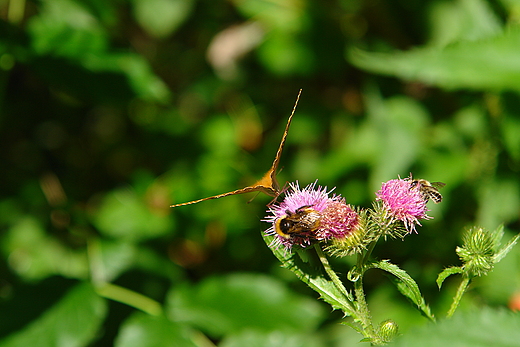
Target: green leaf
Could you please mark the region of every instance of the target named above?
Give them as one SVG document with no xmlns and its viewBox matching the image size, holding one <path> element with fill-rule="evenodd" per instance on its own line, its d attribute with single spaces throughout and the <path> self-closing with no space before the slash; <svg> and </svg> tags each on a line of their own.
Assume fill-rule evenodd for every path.
<svg viewBox="0 0 520 347">
<path fill-rule="evenodd" d="M 221 347 L 263 347 L 267 346 L 272 347 L 316 347 L 325 346 L 325 344 L 320 341 L 319 335 L 311 333 L 305 334 L 300 334 L 281 331 L 264 332 L 248 330 L 235 335 L 226 336 L 218 346 Z"/>
<path fill-rule="evenodd" d="M 397 279 L 395 282 L 398 289 L 402 294 L 413 302 L 417 307 L 423 315 L 432 320 L 434 320 L 433 314 L 431 312 L 429 307 L 422 296 L 419 288 L 417 284 L 404 270 L 400 269 L 397 265 L 393 264 L 386 260 L 371 263 L 368 267 L 378 268 L 387 272 L 395 276 Z"/>
<path fill-rule="evenodd" d="M 517 346 L 520 339 L 520 315 L 504 310 L 494 310 L 487 307 L 483 307 L 476 310 L 466 312 L 456 315 L 450 319 L 446 319 L 441 321 L 436 324 L 430 324 L 416 329 L 410 330 L 407 334 L 397 338 L 391 346 L 402 347 L 415 346 L 428 347 L 446 346 L 455 347 L 486 347 L 491 346 L 496 347 Z"/>
<path fill-rule="evenodd" d="M 185 323 L 196 326 L 215 337 L 221 336 L 252 328 L 270 331 L 275 330 L 305 331 L 314 330 L 324 317 L 322 307 L 314 300 L 292 293 L 280 282 L 268 276 L 244 273 L 236 274 L 209 278 L 196 285 L 179 285 L 169 293 L 168 298 L 167 312 L 173 321 Z"/>
<path fill-rule="evenodd" d="M 451 275 L 464 273 L 461 267 L 448 267 L 450 268 L 445 268 L 438 276 L 436 282 L 439 288 L 440 289 L 445 279 Z"/>
<path fill-rule="evenodd" d="M 439 45 L 446 45 L 462 39 L 467 40 L 475 40 L 495 35 L 501 31 L 501 23 L 500 19 L 493 11 L 487 1 L 483 0 L 474 0 L 470 1 L 460 0 L 447 2 L 442 1 L 430 3 L 431 7 L 429 13 L 432 24 L 430 44 Z"/>
<path fill-rule="evenodd" d="M 284 0 L 275 1 L 253 0 L 233 0 L 238 10 L 245 16 L 259 21 L 269 29 L 276 29 L 282 32 L 296 32 L 300 30 L 305 23 L 307 19 L 305 15 L 305 7 L 306 3 L 304 1 Z"/>
<path fill-rule="evenodd" d="M 138 23 L 151 35 L 158 38 L 162 38 L 167 36 L 174 32 L 188 17 L 193 9 L 194 1 L 192 0 L 134 0 L 134 14 Z"/>
<path fill-rule="evenodd" d="M 308 285 L 314 290 L 320 294 L 321 298 L 335 309 L 341 310 L 347 315 L 352 315 L 350 303 L 340 291 L 328 277 L 322 268 L 320 263 L 319 267 L 314 267 L 309 264 L 302 261 L 300 257 L 296 254 L 288 252 L 282 247 L 277 248 L 269 247 L 274 254 L 282 264 L 283 267 L 291 271 L 301 280 Z M 273 241 L 273 236 L 263 235 L 264 240 L 268 246 Z"/>
<path fill-rule="evenodd" d="M 157 317 L 138 312 L 134 314 L 124 322 L 116 339 L 114 345 L 116 347 L 195 347 L 201 345 L 194 342 L 193 335 L 186 327 L 170 321 L 164 317 Z"/>
<path fill-rule="evenodd" d="M 30 346 L 47 347 L 64 347 L 87 346 L 97 337 L 97 332 L 105 317 L 106 313 L 106 302 L 94 292 L 93 288 L 87 284 L 81 284 L 73 289 L 53 307 L 45 312 L 40 318 L 30 324 L 22 330 L 11 335 L 2 341 L 0 341 L 0 347 L 25 347 Z"/>
<path fill-rule="evenodd" d="M 273 33 L 258 49 L 258 56 L 264 66 L 272 72 L 280 76 L 301 75 L 307 75 L 312 69 L 314 59 L 313 52 L 309 50 L 307 46 L 294 35 L 279 30 L 276 34 Z"/>
<path fill-rule="evenodd" d="M 131 190 L 123 189 L 119 189 L 106 195 L 94 219 L 94 223 L 99 230 L 105 235 L 116 238 L 122 238 L 133 241 L 158 237 L 165 234 L 172 229 L 172 221 L 169 216 L 158 213 L 154 213 L 148 205 Z"/>
<path fill-rule="evenodd" d="M 520 52 L 517 48 L 520 44 L 520 28 L 512 28 L 506 32 L 493 37 L 476 41 L 462 41 L 441 48 L 435 47 L 429 47 L 419 48 L 404 52 L 384 53 L 375 53 L 354 49 L 348 50 L 348 58 L 351 63 L 362 69 L 375 73 L 395 76 L 407 80 L 418 81 L 448 89 L 460 89 L 464 88 L 478 90 L 509 90 L 520 91 Z"/>
<path fill-rule="evenodd" d="M 25 279 L 38 280 L 56 274 L 71 278 L 86 278 L 88 275 L 88 264 L 86 254 L 83 250 L 74 250 L 65 246 L 57 239 L 47 234 L 41 222 L 32 216 L 23 216 L 11 227 L 5 235 L 3 241 L 3 248 L 5 253 L 9 255 L 9 264 L 14 271 L 20 276 Z"/>
<path fill-rule="evenodd" d="M 397 172 L 405 172 L 417 158 L 424 144 L 424 136 L 420 136 L 427 130 L 429 116 L 422 105 L 410 97 L 400 96 L 384 99 L 376 87 L 372 86 L 366 89 L 365 98 L 370 121 L 373 129 L 377 134 L 377 140 L 380 145 L 374 156 L 370 164 L 374 167 L 370 180 L 374 186 L 378 186 L 389 177 L 393 177 Z"/>
<path fill-rule="evenodd" d="M 520 234 L 517 234 L 503 247 L 495 254 L 494 258 L 494 262 L 495 264 L 502 260 L 517 243 L 520 237 Z M 503 229 L 503 226 L 500 227 Z"/>
<path fill-rule="evenodd" d="M 78 58 L 90 54 L 98 54 L 106 49 L 108 41 L 108 37 L 107 33 L 95 17 L 83 6 L 78 1 L 64 0 L 43 0 L 41 10 L 38 15 L 30 17 L 27 27 L 31 40 L 32 47 L 38 55 L 49 54 L 60 56 L 73 57 Z"/>
</svg>

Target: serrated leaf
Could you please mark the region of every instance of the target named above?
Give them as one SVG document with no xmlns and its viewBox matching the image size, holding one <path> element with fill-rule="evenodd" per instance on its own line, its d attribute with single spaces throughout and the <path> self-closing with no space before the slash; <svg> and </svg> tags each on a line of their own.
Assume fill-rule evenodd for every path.
<svg viewBox="0 0 520 347">
<path fill-rule="evenodd" d="M 436 347 L 440 346 L 461 347 L 486 347 L 491 346 L 495 347 L 518 346 L 520 339 L 520 315 L 504 310 L 496 310 L 486 307 L 482 307 L 475 311 L 469 311 L 461 314 L 457 314 L 450 319 L 443 320 L 435 324 L 429 324 L 425 326 L 411 330 L 406 334 L 395 340 L 390 346 L 407 347 Z"/>
<path fill-rule="evenodd" d="M 495 254 L 494 259 L 494 263 L 496 264 L 497 263 L 505 257 L 508 253 L 516 244 L 520 238 L 520 234 L 517 234 L 503 247 Z"/>
<path fill-rule="evenodd" d="M 168 295 L 167 311 L 170 318 L 176 322 L 189 324 L 197 327 L 214 337 L 219 337 L 249 329 L 261 329 L 266 331 L 279 330 L 306 331 L 315 329 L 321 322 L 324 317 L 322 306 L 314 300 L 297 294 L 288 290 L 282 283 L 268 276 L 248 273 L 235 273 L 231 275 L 208 278 L 195 285 L 186 284 L 181 286 L 176 286 Z"/>
<path fill-rule="evenodd" d="M 436 282 L 439 288 L 440 289 L 445 279 L 451 275 L 457 274 L 461 274 L 463 271 L 461 267 L 448 267 L 450 268 L 445 268 L 438 276 Z"/>
<path fill-rule="evenodd" d="M 433 314 L 431 312 L 429 307 L 422 296 L 419 288 L 417 284 L 404 270 L 400 269 L 397 265 L 393 264 L 386 260 L 371 263 L 368 267 L 378 268 L 387 272 L 395 276 L 396 278 L 395 284 L 400 292 L 414 303 L 423 315 L 432 320 L 434 320 Z"/>
<path fill-rule="evenodd" d="M 406 80 L 417 81 L 449 89 L 458 89 L 465 88 L 477 90 L 520 90 L 520 52 L 517 48 L 520 44 L 520 29 L 514 28 L 496 36 L 476 41 L 461 41 L 441 48 L 437 47 L 425 47 L 403 52 L 383 53 L 368 52 L 358 49 L 351 49 L 348 53 L 348 58 L 351 63 L 362 69 L 376 73 L 395 76 Z"/>
<path fill-rule="evenodd" d="M 164 317 L 157 317 L 138 312 L 134 314 L 124 322 L 116 339 L 114 345 L 116 347 L 194 347 L 201 346 L 193 341 L 193 337 L 188 328 L 177 323 L 172 322 Z"/>
<path fill-rule="evenodd" d="M 347 315 L 352 315 L 352 311 L 350 303 L 347 299 L 327 276 L 325 272 L 317 267 L 313 267 L 308 263 L 303 262 L 296 254 L 288 252 L 287 253 L 283 247 L 278 248 L 270 247 L 271 250 L 281 263 L 283 267 L 291 271 L 301 280 L 321 295 L 321 299 L 330 304 L 335 309 L 341 310 Z M 272 242 L 273 236 L 263 235 L 264 240 L 268 246 Z"/>
<path fill-rule="evenodd" d="M 9 336 L 0 342 L 0 347 L 25 347 L 29 346 L 48 347 L 64 347 L 87 346 L 96 336 L 98 330 L 106 315 L 106 302 L 94 292 L 93 288 L 87 284 L 82 284 L 73 289 L 55 305 L 47 311 L 39 318 L 20 331 Z"/>
</svg>

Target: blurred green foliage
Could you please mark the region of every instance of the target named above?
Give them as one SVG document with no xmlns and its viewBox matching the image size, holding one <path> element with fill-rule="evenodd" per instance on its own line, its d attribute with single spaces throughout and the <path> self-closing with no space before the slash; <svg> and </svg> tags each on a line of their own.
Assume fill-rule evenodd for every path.
<svg viewBox="0 0 520 347">
<path fill-rule="evenodd" d="M 445 312 L 456 287 L 438 294 L 434 279 L 444 266 L 457 264 L 455 249 L 464 228 L 475 223 L 492 230 L 503 222 L 509 235 L 518 232 L 520 205 L 520 27 L 520 2 L 513 0 L 398 1 L 372 0 L 311 1 L 307 0 L 198 0 L 1 0 L 0 5 L 0 280 L 0 346 L 23 346 L 345 346 L 360 339 L 355 332 L 337 324 L 341 318 L 315 299 L 316 295 L 281 268 L 262 240 L 260 231 L 268 227 L 261 223 L 269 197 L 235 196 L 170 210 L 169 205 L 242 188 L 260 178 L 271 164 L 298 90 L 304 89 L 281 160 L 280 182 L 299 180 L 302 185 L 318 180 L 345 196 L 349 203 L 368 206 L 381 182 L 413 172 L 416 177 L 445 182 L 443 204 L 431 206 L 433 220 L 425 222 L 418 235 L 383 243 L 374 252 L 382 259 L 390 258 L 415 277 L 436 313 Z M 505 306 L 520 292 L 520 252 L 517 248 L 488 276 L 477 281 L 462 307 Z M 369 304 L 376 319 L 395 319 L 405 334 L 422 319 L 377 272 L 367 279 Z M 505 321 L 496 327 L 506 336 L 516 324 L 509 315 L 487 309 L 480 316 L 455 316 L 459 333 L 473 318 L 476 328 L 483 321 Z M 432 334 L 453 341 L 441 323 L 434 331 L 417 330 L 401 345 L 417 345 Z M 479 329 L 457 337 L 467 342 Z M 350 260 L 338 260 L 338 265 L 347 268 Z"/>
</svg>

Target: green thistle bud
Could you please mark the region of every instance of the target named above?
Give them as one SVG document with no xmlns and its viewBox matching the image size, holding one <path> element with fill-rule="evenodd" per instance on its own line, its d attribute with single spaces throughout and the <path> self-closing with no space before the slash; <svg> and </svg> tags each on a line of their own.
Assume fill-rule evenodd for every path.
<svg viewBox="0 0 520 347">
<path fill-rule="evenodd" d="M 481 276 L 485 275 L 493 269 L 495 261 L 494 257 L 501 236 L 496 232 L 491 232 L 479 227 L 473 227 L 464 233 L 463 238 L 463 246 L 457 247 L 456 251 L 458 255 L 463 263 L 463 269 L 466 275 L 471 277 L 476 276 Z"/>
<path fill-rule="evenodd" d="M 393 340 L 393 339 L 398 333 L 399 328 L 398 327 L 397 323 L 394 321 L 389 319 L 384 321 L 380 323 L 378 328 L 379 334 L 379 336 L 383 342 L 387 343 Z"/>
<path fill-rule="evenodd" d="M 333 256 L 342 257 L 360 253 L 365 249 L 367 244 L 373 240 L 367 237 L 366 219 L 367 220 L 365 209 L 356 211 L 355 219 L 350 224 L 350 233 L 339 234 L 335 237 L 330 239 L 325 250 L 328 254 Z"/>
</svg>

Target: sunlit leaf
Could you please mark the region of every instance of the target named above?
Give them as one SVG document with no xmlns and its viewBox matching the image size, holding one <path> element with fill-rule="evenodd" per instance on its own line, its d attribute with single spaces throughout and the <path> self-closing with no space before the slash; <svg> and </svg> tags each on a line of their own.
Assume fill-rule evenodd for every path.
<svg viewBox="0 0 520 347">
<path fill-rule="evenodd" d="M 0 342 L 0 347 L 25 347 L 29 346 L 50 347 L 65 347 L 86 346 L 96 338 L 98 330 L 106 315 L 106 302 L 96 294 L 91 286 L 87 284 L 82 284 L 70 291 L 63 299 L 50 309 L 48 310 L 39 318 L 20 331 L 13 334 Z"/>
<path fill-rule="evenodd" d="M 76 251 L 67 247 L 58 240 L 51 236 L 47 235 L 41 223 L 36 219 L 30 216 L 25 216 L 15 223 L 8 231 L 5 236 L 3 247 L 6 254 L 9 258 L 9 263 L 12 269 L 21 277 L 32 280 L 45 278 L 51 275 L 57 274 L 74 278 L 83 278 L 87 276 L 88 270 L 86 252 Z"/>
<path fill-rule="evenodd" d="M 121 189 L 110 193 L 105 197 L 93 221 L 102 233 L 108 236 L 130 240 L 138 240 L 158 237 L 170 231 L 172 227 L 172 221 L 168 216 L 160 213 L 156 213 L 141 199 L 131 190 Z"/>
<path fill-rule="evenodd" d="M 352 302 L 352 297 L 350 293 L 348 299 L 344 295 L 326 274 L 320 263 L 314 265 L 314 266 L 307 262 L 302 261 L 298 254 L 286 251 L 284 247 L 275 248 L 274 246 L 269 248 L 282 264 L 282 266 L 293 272 L 297 277 L 321 295 L 321 299 L 330 304 L 335 309 L 341 310 L 347 315 L 351 315 L 351 303 L 347 300 L 350 299 Z M 263 237 L 267 245 L 271 244 L 273 237 L 264 234 Z"/>
<path fill-rule="evenodd" d="M 515 27 L 501 34 L 490 38 L 474 41 L 461 41 L 442 48 L 434 47 L 415 48 L 409 51 L 386 53 L 367 52 L 357 48 L 348 50 L 348 58 L 350 62 L 362 69 L 375 73 L 395 76 L 410 81 L 418 81 L 448 89 L 458 89 L 489 90 L 493 91 L 506 90 L 520 91 L 520 52 L 516 49 L 520 44 L 520 30 Z"/>
<path fill-rule="evenodd" d="M 319 338 L 316 334 L 310 334 L 300 333 L 300 334 L 281 331 L 275 331 L 267 333 L 257 331 L 249 330 L 225 338 L 219 345 L 219 347 L 241 347 L 245 346 L 252 347 L 263 347 L 267 346 L 272 347 L 320 347 L 325 345 Z"/>
<path fill-rule="evenodd" d="M 42 10 L 39 15 L 31 18 L 28 24 L 28 32 L 32 39 L 32 48 L 39 54 L 53 54 L 61 56 L 74 57 L 80 57 L 86 54 L 96 54 L 106 49 L 107 45 L 108 35 L 94 16 L 83 6 L 79 2 L 70 0 L 44 0 L 42 3 Z"/>
<path fill-rule="evenodd" d="M 520 234 L 517 234 L 504 246 L 499 250 L 497 252 L 494 257 L 495 264 L 501 261 L 511 250 L 517 243 L 520 238 Z M 501 226 L 501 229 L 503 229 L 503 226 Z"/>
<path fill-rule="evenodd" d="M 152 316 L 142 313 L 136 313 L 124 322 L 116 339 L 114 346 L 119 347 L 191 347 L 201 346 L 193 339 L 194 336 L 192 331 L 186 327 L 168 320 L 164 317 L 158 317 Z"/>
<path fill-rule="evenodd" d="M 277 29 L 288 32 L 293 32 L 301 28 L 305 21 L 304 11 L 306 2 L 301 0 L 285 0 L 275 1 L 253 0 L 232 0 L 236 5 L 238 10 L 248 17 L 251 17 L 259 20 L 269 27 L 269 29 Z"/>
<path fill-rule="evenodd" d="M 451 275 L 457 274 L 461 274 L 463 272 L 462 268 L 458 267 L 447 267 L 449 268 L 445 268 L 438 276 L 436 282 L 440 289 L 445 279 Z"/>
<path fill-rule="evenodd" d="M 262 275 L 239 273 L 230 275 L 205 279 L 197 285 L 184 285 L 176 286 L 168 296 L 168 314 L 173 321 L 187 323 L 196 326 L 214 336 L 220 336 L 241 331 L 250 328 L 268 330 L 308 331 L 316 328 L 323 316 L 323 311 L 321 306 L 313 300 L 293 293 L 275 279 Z"/>
<path fill-rule="evenodd" d="M 192 0 L 133 0 L 135 17 L 141 26 L 150 34 L 156 37 L 161 38 L 171 34 L 187 19 L 193 7 L 194 1 Z"/>
<path fill-rule="evenodd" d="M 430 44 L 440 46 L 446 45 L 461 40 L 476 40 L 492 36 L 502 32 L 500 20 L 493 11 L 489 3 L 484 0 L 474 0 L 471 1 L 433 2 L 429 13 L 432 24 Z"/>
<path fill-rule="evenodd" d="M 403 270 L 398 267 L 398 266 L 387 261 L 379 261 L 371 264 L 371 267 L 378 268 L 382 270 L 386 271 L 396 277 L 395 283 L 400 292 L 414 303 L 423 315 L 433 320 L 433 315 L 429 307 L 426 303 L 424 299 L 416 282 Z"/>
<path fill-rule="evenodd" d="M 391 346 L 397 346 L 401 347 L 414 346 L 435 347 L 439 346 L 462 347 L 470 346 L 474 347 L 503 346 L 516 346 L 520 340 L 520 315 L 504 310 L 494 310 L 490 308 L 484 307 L 476 311 L 472 311 L 454 315 L 452 318 L 441 321 L 436 324 L 430 324 L 410 331 L 396 340 Z"/>
</svg>

